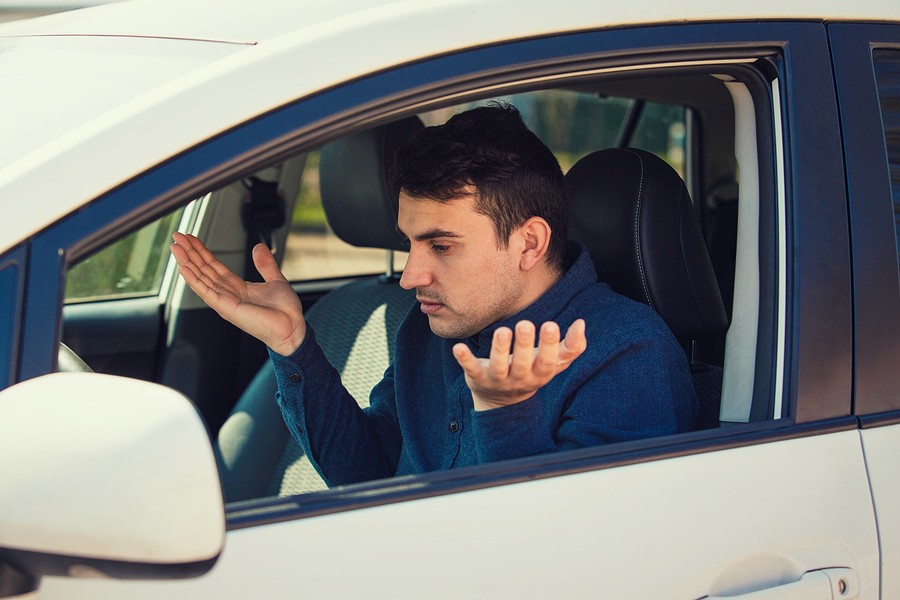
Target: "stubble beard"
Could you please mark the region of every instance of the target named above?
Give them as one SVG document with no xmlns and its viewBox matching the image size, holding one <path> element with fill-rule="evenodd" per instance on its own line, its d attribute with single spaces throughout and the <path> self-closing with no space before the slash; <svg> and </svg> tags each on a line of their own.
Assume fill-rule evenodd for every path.
<svg viewBox="0 0 900 600">
<path fill-rule="evenodd" d="M 466 307 L 462 307 L 458 310 L 450 306 L 442 296 L 419 292 L 420 296 L 444 304 L 443 312 L 450 314 L 428 316 L 430 329 L 437 336 L 447 339 L 462 339 L 473 336 L 489 326 L 518 312 L 515 307 L 518 297 L 514 292 L 519 291 L 517 282 L 507 281 L 497 290 L 485 290 L 483 294 L 494 296 L 495 302 L 484 307 L 476 312 L 468 311 Z"/>
</svg>

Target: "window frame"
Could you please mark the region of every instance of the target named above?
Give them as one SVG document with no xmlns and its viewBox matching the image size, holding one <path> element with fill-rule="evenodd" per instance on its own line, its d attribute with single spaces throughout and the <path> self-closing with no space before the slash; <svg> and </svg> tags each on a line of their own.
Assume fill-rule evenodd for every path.
<svg viewBox="0 0 900 600">
<path fill-rule="evenodd" d="M 790 418 L 600 448 L 368 484 L 348 490 L 334 490 L 308 498 L 253 501 L 251 511 L 233 506 L 228 515 L 229 528 L 490 486 L 855 428 L 855 420 L 842 418 L 850 414 L 850 341 L 849 306 L 849 252 L 821 233 L 847 237 L 846 216 L 836 110 L 830 65 L 821 60 L 828 53 L 823 24 L 761 22 L 628 28 L 557 35 L 465 50 L 383 71 L 300 100 L 244 124 L 144 173 L 38 235 L 32 243 L 19 379 L 46 373 L 52 368 L 58 336 L 62 292 L 59 277 L 46 277 L 46 273 L 62 273 L 69 258 L 75 258 L 122 228 L 139 209 L 147 221 L 203 191 L 322 142 L 329 136 L 415 111 L 417 102 L 470 94 L 472 90 L 607 66 L 710 59 L 718 63 L 731 57 L 745 58 L 781 52 L 785 60 L 778 73 L 784 123 L 784 187 L 786 191 L 786 306 L 784 337 L 785 400 Z M 774 154 L 759 166 L 779 173 Z M 830 167 L 822 175 L 822 155 Z M 837 375 L 823 378 L 827 368 Z M 831 316 L 823 327 L 822 315 Z"/>
<path fill-rule="evenodd" d="M 18 359 L 18 343 L 21 327 L 23 302 L 27 268 L 27 246 L 23 244 L 15 247 L 0 257 L 0 389 L 14 384 Z M 9 344 L 4 344 L 3 340 L 8 340 Z"/>
</svg>

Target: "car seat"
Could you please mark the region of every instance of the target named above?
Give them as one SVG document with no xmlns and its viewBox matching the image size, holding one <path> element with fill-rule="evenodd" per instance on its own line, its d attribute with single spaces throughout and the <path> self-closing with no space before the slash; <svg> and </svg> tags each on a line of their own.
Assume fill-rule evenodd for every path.
<svg viewBox="0 0 900 600">
<path fill-rule="evenodd" d="M 396 230 L 397 201 L 390 188 L 390 169 L 396 149 L 423 125 L 414 117 L 346 136 L 322 148 L 319 169 L 321 197 L 329 224 L 337 236 L 354 246 L 404 250 L 404 241 Z M 325 489 L 325 484 L 286 427 L 275 401 L 277 386 L 271 364 L 267 362 L 248 386 L 219 432 L 214 447 L 220 469 L 225 499 L 230 502 L 268 496 L 289 495 Z M 369 391 L 381 378 L 393 357 L 395 332 L 416 298 L 414 292 L 400 288 L 398 278 L 389 274 L 364 278 L 337 288 L 324 295 L 306 313 L 306 318 L 316 332 L 317 340 L 331 364 L 339 371 L 344 385 L 361 406 L 368 406 Z"/>
<path fill-rule="evenodd" d="M 615 291 L 652 307 L 663 318 L 690 358 L 693 341 L 708 336 L 722 334 L 729 324 L 710 259 L 689 195 L 681 178 L 666 162 L 649 152 L 630 148 L 615 148 L 595 152 L 580 159 L 565 175 L 567 193 L 570 204 L 569 238 L 586 243 L 600 280 L 609 284 Z M 700 406 L 697 428 L 718 427 L 722 377 L 722 367 L 691 361 L 691 368 Z"/>
</svg>

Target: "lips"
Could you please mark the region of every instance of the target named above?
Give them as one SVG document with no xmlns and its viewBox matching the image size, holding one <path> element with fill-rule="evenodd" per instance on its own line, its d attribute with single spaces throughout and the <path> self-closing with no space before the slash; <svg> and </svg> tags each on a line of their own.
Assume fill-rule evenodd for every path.
<svg viewBox="0 0 900 600">
<path fill-rule="evenodd" d="M 424 314 L 429 315 L 433 315 L 440 311 L 444 304 L 439 302 L 436 302 L 426 298 L 418 297 L 416 298 L 420 305 L 420 309 Z"/>
</svg>

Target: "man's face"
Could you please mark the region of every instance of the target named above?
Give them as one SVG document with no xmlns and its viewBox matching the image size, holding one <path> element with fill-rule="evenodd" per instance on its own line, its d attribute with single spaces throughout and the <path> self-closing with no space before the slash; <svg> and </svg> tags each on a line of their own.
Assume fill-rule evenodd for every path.
<svg viewBox="0 0 900 600">
<path fill-rule="evenodd" d="M 522 284 L 516 243 L 511 243 L 508 248 L 498 248 L 494 227 L 489 217 L 474 211 L 474 196 L 467 195 L 442 203 L 427 199 L 415 199 L 401 193 L 399 203 L 398 228 L 410 241 L 410 254 L 400 282 L 404 289 L 415 289 L 421 309 L 428 317 L 431 330 L 437 335 L 446 338 L 462 338 L 475 334 L 489 325 L 521 311 Z"/>
</svg>

